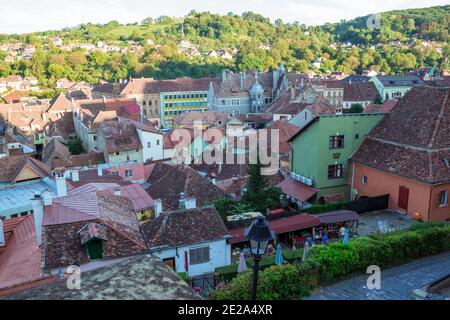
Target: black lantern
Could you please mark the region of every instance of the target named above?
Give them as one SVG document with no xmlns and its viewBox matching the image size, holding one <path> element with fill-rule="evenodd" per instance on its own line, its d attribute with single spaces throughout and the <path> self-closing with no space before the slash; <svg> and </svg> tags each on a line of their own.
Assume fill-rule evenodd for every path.
<svg viewBox="0 0 450 320">
<path fill-rule="evenodd" d="M 268 246 L 269 242 L 275 239 L 275 233 L 270 229 L 268 224 L 263 216 L 259 216 L 245 231 L 244 235 L 250 242 L 250 247 L 254 262 L 253 271 L 252 298 L 254 300 L 256 300 L 256 297 L 259 267 L 259 263 L 261 259 L 261 256 L 265 254 Z"/>
</svg>

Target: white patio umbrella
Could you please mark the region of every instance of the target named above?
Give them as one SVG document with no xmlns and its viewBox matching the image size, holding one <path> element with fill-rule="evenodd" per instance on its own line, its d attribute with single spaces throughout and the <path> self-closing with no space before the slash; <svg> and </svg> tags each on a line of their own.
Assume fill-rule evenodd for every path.
<svg viewBox="0 0 450 320">
<path fill-rule="evenodd" d="M 244 252 L 241 252 L 239 260 L 238 271 L 238 273 L 240 273 L 244 272 L 247 268 L 245 259 L 245 255 Z"/>
<path fill-rule="evenodd" d="M 307 253 L 310 247 L 309 242 L 307 241 L 305 241 L 304 250 L 303 248 L 303 253 L 302 262 L 305 262 L 306 261 Z"/>
</svg>

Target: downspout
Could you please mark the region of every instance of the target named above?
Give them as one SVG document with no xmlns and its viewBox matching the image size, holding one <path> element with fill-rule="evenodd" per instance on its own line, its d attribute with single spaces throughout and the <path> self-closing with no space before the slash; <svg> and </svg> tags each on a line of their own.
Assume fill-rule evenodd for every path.
<svg viewBox="0 0 450 320">
<path fill-rule="evenodd" d="M 354 200 L 353 197 L 354 181 L 355 170 L 354 169 L 354 161 L 352 161 L 350 160 L 352 165 L 351 168 L 352 172 L 351 187 L 351 193 L 350 195 L 351 199 L 349 200 L 353 201 Z"/>
<path fill-rule="evenodd" d="M 429 202 L 428 211 L 427 215 L 428 219 L 427 221 L 430 221 L 431 217 L 431 209 L 432 203 L 431 198 L 432 200 L 432 195 L 434 187 L 432 184 L 430 188 L 429 198 Z"/>
</svg>

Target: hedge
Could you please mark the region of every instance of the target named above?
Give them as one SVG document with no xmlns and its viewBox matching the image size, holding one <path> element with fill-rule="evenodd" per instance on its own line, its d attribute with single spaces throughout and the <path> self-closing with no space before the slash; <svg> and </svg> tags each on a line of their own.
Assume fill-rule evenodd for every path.
<svg viewBox="0 0 450 320">
<path fill-rule="evenodd" d="M 419 227 L 415 226 L 412 230 L 405 230 L 387 234 L 356 238 L 346 245 L 339 243 L 334 243 L 327 245 L 315 245 L 309 250 L 307 262 L 302 264 L 291 264 L 279 266 L 273 266 L 260 272 L 258 288 L 258 299 L 300 299 L 308 295 L 308 291 L 319 285 L 323 285 L 364 272 L 368 266 L 375 265 L 384 268 L 408 262 L 415 259 L 444 252 L 450 250 L 450 225 L 441 225 L 423 224 Z M 220 299 L 248 299 L 250 295 L 251 272 L 249 271 L 238 276 L 221 288 L 216 289 L 213 298 Z"/>
<path fill-rule="evenodd" d="M 238 263 L 235 263 L 228 266 L 220 267 L 215 269 L 215 272 L 220 274 L 222 280 L 228 282 L 230 281 L 238 275 Z M 301 259 L 303 253 L 303 249 L 298 249 L 294 250 L 288 250 L 282 251 L 283 259 L 287 262 L 292 263 L 297 261 Z M 260 270 L 270 267 L 275 265 L 275 256 L 264 257 L 260 262 Z M 253 267 L 253 259 L 249 257 L 246 261 L 247 268 L 250 269 Z"/>
</svg>

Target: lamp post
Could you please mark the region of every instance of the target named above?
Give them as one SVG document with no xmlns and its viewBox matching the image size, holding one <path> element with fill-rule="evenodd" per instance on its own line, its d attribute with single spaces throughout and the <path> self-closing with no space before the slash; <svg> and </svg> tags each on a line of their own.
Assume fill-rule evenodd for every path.
<svg viewBox="0 0 450 320">
<path fill-rule="evenodd" d="M 264 255 L 267 249 L 269 242 L 270 241 L 275 239 L 274 232 L 269 228 L 268 224 L 263 216 L 259 216 L 245 231 L 244 235 L 250 242 L 250 247 L 254 262 L 253 269 L 252 296 L 252 300 L 256 300 L 257 296 L 257 289 L 259 266 L 260 261 L 262 255 Z"/>
</svg>

